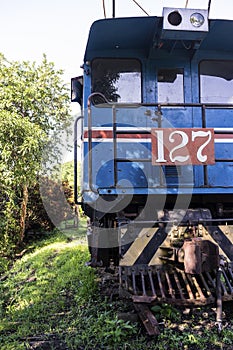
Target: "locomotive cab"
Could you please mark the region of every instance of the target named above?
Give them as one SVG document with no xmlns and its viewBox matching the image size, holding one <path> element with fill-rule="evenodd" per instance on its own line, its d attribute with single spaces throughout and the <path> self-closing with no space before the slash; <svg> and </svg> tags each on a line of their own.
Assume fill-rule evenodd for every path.
<svg viewBox="0 0 233 350">
<path fill-rule="evenodd" d="M 233 21 L 208 19 L 208 13 L 204 10 L 164 8 L 163 17 L 138 17 L 105 19 L 94 22 L 90 30 L 84 58 L 83 86 L 77 78 L 72 88 L 74 99 L 82 105 L 83 120 L 82 141 L 82 208 L 89 218 L 88 235 L 92 266 L 107 266 L 111 264 L 118 265 L 121 285 L 132 293 L 134 302 L 169 302 L 185 305 L 209 304 L 215 301 L 232 300 L 233 296 L 233 211 L 232 204 L 233 182 L 233 96 L 233 49 L 227 37 L 233 30 Z"/>
</svg>

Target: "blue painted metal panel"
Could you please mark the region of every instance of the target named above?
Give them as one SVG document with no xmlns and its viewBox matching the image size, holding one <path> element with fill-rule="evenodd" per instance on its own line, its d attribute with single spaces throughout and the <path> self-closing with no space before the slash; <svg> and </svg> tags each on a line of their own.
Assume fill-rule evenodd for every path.
<svg viewBox="0 0 233 350">
<path fill-rule="evenodd" d="M 140 53 L 148 57 L 151 48 L 156 44 L 156 40 L 162 28 L 162 17 L 133 17 L 129 18 L 116 18 L 100 20 L 93 23 L 90 32 L 85 54 L 84 61 L 90 60 L 94 57 L 103 57 L 109 54 L 110 49 L 115 58 L 121 56 L 130 57 L 130 52 L 134 51 L 135 55 Z M 200 48 L 202 50 L 214 50 L 222 52 L 226 52 L 229 51 L 229 33 L 233 33 L 233 22 L 228 20 L 209 20 L 209 26 L 210 30 L 208 34 L 201 43 Z M 157 57 L 164 52 L 161 50 L 156 52 Z M 183 50 L 187 55 L 188 49 L 187 51 L 183 45 Z M 163 47 L 166 47 L 166 40 L 164 40 Z"/>
<path fill-rule="evenodd" d="M 212 187 L 231 187 L 231 190 L 233 190 L 233 162 L 225 163 L 221 162 L 217 162 L 214 166 L 208 166 L 208 172 L 209 186 Z"/>
</svg>

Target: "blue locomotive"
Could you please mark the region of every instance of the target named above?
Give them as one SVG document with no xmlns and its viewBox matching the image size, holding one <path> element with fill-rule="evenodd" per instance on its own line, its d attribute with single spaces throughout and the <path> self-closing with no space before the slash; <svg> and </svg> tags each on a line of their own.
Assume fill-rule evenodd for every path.
<svg viewBox="0 0 233 350">
<path fill-rule="evenodd" d="M 138 17 L 105 19 L 94 22 L 91 27 L 84 57 L 83 76 L 72 79 L 72 101 L 79 102 L 82 107 L 82 115 L 75 124 L 82 123 L 82 178 L 81 201 L 78 201 L 76 180 L 76 202 L 81 203 L 84 213 L 90 218 L 87 232 L 92 266 L 119 266 L 119 275 L 121 286 L 131 292 L 134 303 L 148 303 L 165 302 L 181 305 L 203 305 L 217 302 L 217 320 L 221 326 L 222 301 L 233 299 L 233 114 L 233 45 L 229 37 L 233 32 L 233 20 L 210 20 L 206 10 L 164 8 L 162 17 Z M 75 162 L 75 177 L 77 177 L 77 162 Z"/>
</svg>

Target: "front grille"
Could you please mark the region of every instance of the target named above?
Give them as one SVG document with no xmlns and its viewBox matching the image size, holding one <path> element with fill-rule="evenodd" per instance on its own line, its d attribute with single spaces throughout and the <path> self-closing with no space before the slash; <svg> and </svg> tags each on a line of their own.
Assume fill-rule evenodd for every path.
<svg viewBox="0 0 233 350">
<path fill-rule="evenodd" d="M 134 302 L 145 303 L 161 303 L 165 302 L 180 305 L 203 305 L 213 303 L 216 301 L 216 283 L 217 271 L 205 272 L 197 275 L 193 275 L 186 273 L 178 268 L 172 267 L 169 269 L 165 269 L 162 267 L 156 267 L 150 266 L 136 265 L 132 267 L 120 267 L 120 281 L 122 286 L 130 292 L 132 293 L 132 298 Z M 220 281 L 222 293 L 222 300 L 225 301 L 233 300 L 233 275 L 232 266 L 223 267 Z"/>
</svg>

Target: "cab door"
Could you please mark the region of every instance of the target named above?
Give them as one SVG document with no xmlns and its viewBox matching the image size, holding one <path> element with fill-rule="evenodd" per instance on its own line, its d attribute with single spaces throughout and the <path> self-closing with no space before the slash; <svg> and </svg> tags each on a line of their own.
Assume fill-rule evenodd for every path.
<svg viewBox="0 0 233 350">
<path fill-rule="evenodd" d="M 189 105 L 192 101 L 190 65 L 188 61 L 180 60 L 175 61 L 170 59 L 169 62 L 161 61 L 155 63 L 153 73 L 155 76 L 156 84 L 155 95 L 155 99 L 158 104 L 157 111 L 155 111 L 157 126 L 155 126 L 154 120 L 148 121 L 148 125 L 152 128 L 165 128 L 170 129 L 189 128 L 193 128 L 193 108 Z M 192 165 L 164 165 L 162 168 L 162 176 L 159 177 L 164 183 L 160 185 L 165 185 L 169 187 L 178 186 L 193 186 L 193 169 Z"/>
</svg>

